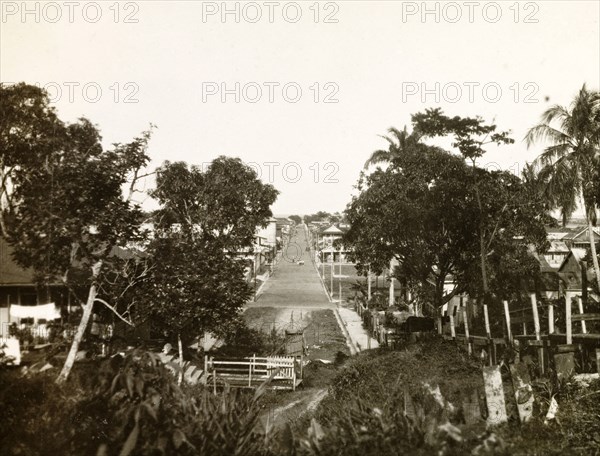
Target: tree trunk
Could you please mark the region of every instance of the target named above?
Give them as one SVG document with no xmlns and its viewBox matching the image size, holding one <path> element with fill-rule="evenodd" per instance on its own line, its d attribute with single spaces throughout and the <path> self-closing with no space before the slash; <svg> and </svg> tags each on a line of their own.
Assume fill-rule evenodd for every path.
<svg viewBox="0 0 600 456">
<path fill-rule="evenodd" d="M 8 209 L 8 202 L 5 203 L 5 199 L 8 199 L 7 191 L 5 181 L 6 178 L 3 169 L 4 166 L 2 161 L 0 161 L 0 231 L 2 232 L 2 236 L 6 239 L 8 238 L 8 233 L 6 223 L 4 216 L 4 211 Z"/>
<path fill-rule="evenodd" d="M 71 371 L 81 342 L 90 319 L 97 294 L 96 280 L 100 271 L 102 264 L 102 259 L 92 266 L 92 284 L 89 289 L 87 301 L 83 308 L 84 310 L 69 352 L 64 365 L 56 381 L 56 383 L 60 384 L 66 381 Z"/>
<path fill-rule="evenodd" d="M 476 175 L 475 162 L 473 159 L 473 165 L 472 163 L 474 188 L 480 216 L 479 226 L 480 256 L 480 265 L 482 278 L 483 294 L 483 302 L 485 305 L 489 292 L 486 264 L 486 253 L 483 223 L 483 207 L 479 190 Z"/>
<path fill-rule="evenodd" d="M 592 223 L 590 218 L 588 215 L 587 219 L 588 223 L 588 231 L 590 242 L 591 253 L 597 285 L 600 292 L 600 268 L 597 255 L 595 243 L 595 238 Z"/>
<path fill-rule="evenodd" d="M 181 338 L 181 334 L 179 332 L 178 337 L 178 343 L 179 359 L 179 363 L 180 367 L 178 377 L 178 384 L 181 385 L 183 380 L 183 370 L 184 366 L 183 353 L 183 347 Z"/>
</svg>

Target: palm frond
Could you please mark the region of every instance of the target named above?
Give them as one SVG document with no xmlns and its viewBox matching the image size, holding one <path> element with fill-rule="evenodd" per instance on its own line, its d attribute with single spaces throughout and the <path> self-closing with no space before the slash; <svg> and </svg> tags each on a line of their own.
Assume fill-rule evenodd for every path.
<svg viewBox="0 0 600 456">
<path fill-rule="evenodd" d="M 371 155 L 364 165 L 364 169 L 368 169 L 370 166 L 382 163 L 389 162 L 391 158 L 391 154 L 390 151 L 384 150 L 375 150 Z"/>
<path fill-rule="evenodd" d="M 558 120 L 562 124 L 563 120 L 571 116 L 568 109 L 566 107 L 559 105 L 553 105 L 544 112 L 541 116 L 541 124 L 550 124 L 556 120 Z"/>
<path fill-rule="evenodd" d="M 542 123 L 535 126 L 530 129 L 527 133 L 525 137 L 526 144 L 528 148 L 536 142 L 540 140 L 544 141 L 548 140 L 554 143 L 567 143 L 571 141 L 571 139 L 568 135 L 561 131 L 557 129 L 552 127 L 546 123 Z"/>
</svg>

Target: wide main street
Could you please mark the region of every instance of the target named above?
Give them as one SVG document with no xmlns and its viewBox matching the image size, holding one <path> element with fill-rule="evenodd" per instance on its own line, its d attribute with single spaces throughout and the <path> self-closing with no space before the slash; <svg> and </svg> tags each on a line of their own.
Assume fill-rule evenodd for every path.
<svg viewBox="0 0 600 456">
<path fill-rule="evenodd" d="M 274 273 L 265 284 L 258 296 L 257 301 L 248 303 L 246 307 L 277 307 L 300 308 L 336 308 L 335 304 L 329 301 L 311 257 L 313 253 L 307 249 L 309 245 L 304 227 L 300 225 L 295 231 L 286 247 L 283 251 L 282 256 L 275 268 Z M 305 264 L 298 264 L 302 260 Z"/>
</svg>

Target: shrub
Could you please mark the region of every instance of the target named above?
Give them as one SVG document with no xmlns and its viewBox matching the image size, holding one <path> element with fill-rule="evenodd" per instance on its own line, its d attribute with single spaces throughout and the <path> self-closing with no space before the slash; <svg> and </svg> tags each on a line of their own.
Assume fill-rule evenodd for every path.
<svg viewBox="0 0 600 456">
<path fill-rule="evenodd" d="M 216 396 L 201 387 L 179 387 L 174 377 L 163 365 L 153 353 L 137 350 L 130 353 L 124 358 L 116 357 L 99 364 L 90 362 L 84 369 L 79 365 L 66 385 L 55 385 L 54 380 L 55 373 L 25 377 L 15 370 L 2 372 L 0 379 L 0 406 L 2 410 L 3 421 L 0 431 L 3 453 L 33 455 L 50 454 L 73 455 L 91 454 L 150 455 L 158 454 L 265 455 L 271 454 L 259 422 L 261 387 L 253 394 L 226 390 Z"/>
</svg>

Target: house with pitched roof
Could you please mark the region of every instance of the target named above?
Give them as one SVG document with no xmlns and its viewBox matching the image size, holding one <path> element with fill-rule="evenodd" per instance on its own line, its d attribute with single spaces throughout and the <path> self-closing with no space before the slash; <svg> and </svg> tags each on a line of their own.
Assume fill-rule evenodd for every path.
<svg viewBox="0 0 600 456">
<path fill-rule="evenodd" d="M 43 287 L 38 285 L 35 279 L 33 270 L 21 268 L 12 258 L 12 249 L 5 239 L 0 237 L 0 337 L 8 337 L 8 326 L 12 323 L 19 323 L 28 317 L 17 317 L 11 314 L 11 306 L 17 306 L 21 309 L 32 307 L 31 315 L 35 315 L 34 307 L 54 302 L 59 308 L 65 308 L 70 304 L 71 296 L 66 287 L 61 283 L 51 283 Z"/>
</svg>

